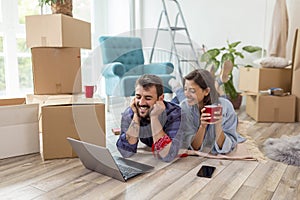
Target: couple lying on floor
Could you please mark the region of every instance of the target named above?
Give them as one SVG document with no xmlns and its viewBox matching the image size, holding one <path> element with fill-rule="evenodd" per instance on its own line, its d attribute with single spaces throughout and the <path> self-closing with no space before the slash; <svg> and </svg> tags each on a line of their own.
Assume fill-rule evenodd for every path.
<svg viewBox="0 0 300 200">
<path fill-rule="evenodd" d="M 122 113 L 121 126 L 121 133 L 116 146 L 123 157 L 129 157 L 135 154 L 137 150 L 139 140 L 151 148 L 154 155 L 166 162 L 170 162 L 178 156 L 179 149 L 191 149 L 214 154 L 227 154 L 234 150 L 239 142 L 246 140 L 237 133 L 238 118 L 230 101 L 225 98 L 220 97 L 216 89 L 214 79 L 210 72 L 206 70 L 199 69 L 191 72 L 183 78 L 183 87 L 177 87 L 170 81 L 173 85 L 173 89 L 177 96 L 170 102 L 164 101 L 163 88 L 162 80 L 157 75 L 143 75 L 136 81 L 135 94 L 130 106 Z M 221 106 L 222 114 L 216 117 L 216 122 L 209 122 L 211 118 L 211 114 L 205 112 L 205 105 L 214 105 Z"/>
</svg>

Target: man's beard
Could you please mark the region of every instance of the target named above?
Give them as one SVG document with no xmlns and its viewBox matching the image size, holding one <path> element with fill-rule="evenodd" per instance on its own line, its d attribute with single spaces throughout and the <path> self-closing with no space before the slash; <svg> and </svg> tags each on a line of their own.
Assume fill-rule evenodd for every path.
<svg viewBox="0 0 300 200">
<path fill-rule="evenodd" d="M 149 119 L 150 117 L 150 110 L 151 112 L 150 106 L 146 105 L 140 106 L 138 102 L 136 105 L 138 111 L 138 115 L 140 118 Z M 140 108 L 146 108 L 147 110 L 147 111 L 146 115 L 142 116 L 141 116 L 140 112 Z"/>
</svg>

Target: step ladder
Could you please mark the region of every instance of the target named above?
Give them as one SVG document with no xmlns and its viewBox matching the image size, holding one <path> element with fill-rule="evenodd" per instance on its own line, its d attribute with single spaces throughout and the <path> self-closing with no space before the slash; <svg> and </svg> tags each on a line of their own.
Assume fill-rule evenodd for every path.
<svg viewBox="0 0 300 200">
<path fill-rule="evenodd" d="M 175 6 L 178 11 L 176 15 L 175 20 L 174 26 L 171 25 L 170 18 L 168 14 L 166 2 L 166 0 L 163 0 L 162 0 L 163 8 L 163 9 L 160 15 L 158 24 L 152 48 L 149 61 L 151 64 L 154 54 L 155 48 L 159 34 L 160 31 L 168 31 L 171 39 L 170 59 L 171 61 L 172 57 L 173 53 L 174 53 L 178 63 L 178 69 L 179 75 L 181 79 L 181 81 L 183 77 L 181 68 L 182 64 L 180 63 L 187 62 L 194 63 L 198 69 L 200 66 L 197 56 L 197 55 L 191 40 L 182 11 L 180 6 L 177 0 L 167 0 L 172 2 L 175 3 Z M 191 51 L 193 59 L 182 59 L 178 53 L 178 47 L 181 46 L 188 46 Z M 186 36 L 187 40 L 186 42 L 180 42 L 176 41 L 176 31 L 180 31 L 184 33 L 184 36 Z M 164 16 L 165 18 L 167 23 L 167 27 L 162 28 L 161 23 Z M 179 20 L 181 20 L 182 24 L 180 27 L 178 24 Z"/>
</svg>

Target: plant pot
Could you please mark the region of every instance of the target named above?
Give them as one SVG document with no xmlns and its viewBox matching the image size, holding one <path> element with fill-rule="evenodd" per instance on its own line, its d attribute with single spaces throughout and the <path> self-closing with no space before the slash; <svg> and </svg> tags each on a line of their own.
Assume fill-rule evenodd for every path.
<svg viewBox="0 0 300 200">
<path fill-rule="evenodd" d="M 234 109 L 239 109 L 241 105 L 243 96 L 239 93 L 237 97 L 238 98 L 233 99 L 229 99 L 233 105 Z"/>
<path fill-rule="evenodd" d="M 64 3 L 61 3 L 61 1 L 57 1 L 57 3 L 52 3 L 51 5 L 51 9 L 53 14 L 63 14 L 67 15 L 71 17 L 73 17 L 72 10 L 73 6 L 72 8 L 72 0 L 64 0 Z"/>
</svg>

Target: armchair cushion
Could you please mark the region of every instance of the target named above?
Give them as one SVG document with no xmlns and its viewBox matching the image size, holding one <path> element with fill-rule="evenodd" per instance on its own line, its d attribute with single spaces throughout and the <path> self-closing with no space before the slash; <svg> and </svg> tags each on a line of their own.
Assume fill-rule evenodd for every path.
<svg viewBox="0 0 300 200">
<path fill-rule="evenodd" d="M 118 62 L 113 62 L 115 63 L 112 63 L 105 65 L 103 70 L 102 73 L 105 78 L 119 76 L 117 77 L 121 77 L 125 74 L 126 70 L 125 72 L 125 67 L 122 63 Z"/>
<path fill-rule="evenodd" d="M 126 71 L 132 70 L 131 69 L 136 66 L 144 64 L 144 57 L 142 49 L 142 43 L 140 38 L 134 37 L 117 37 L 101 36 L 99 39 L 102 51 L 103 59 L 104 64 L 106 64 L 114 62 L 119 62 L 123 64 L 124 64 Z"/>
<path fill-rule="evenodd" d="M 146 74 L 154 74 L 158 75 L 163 74 L 170 74 L 174 71 L 174 67 L 172 63 L 168 62 L 163 62 L 165 63 L 152 63 L 145 65 L 144 64 L 143 73 Z"/>
</svg>

